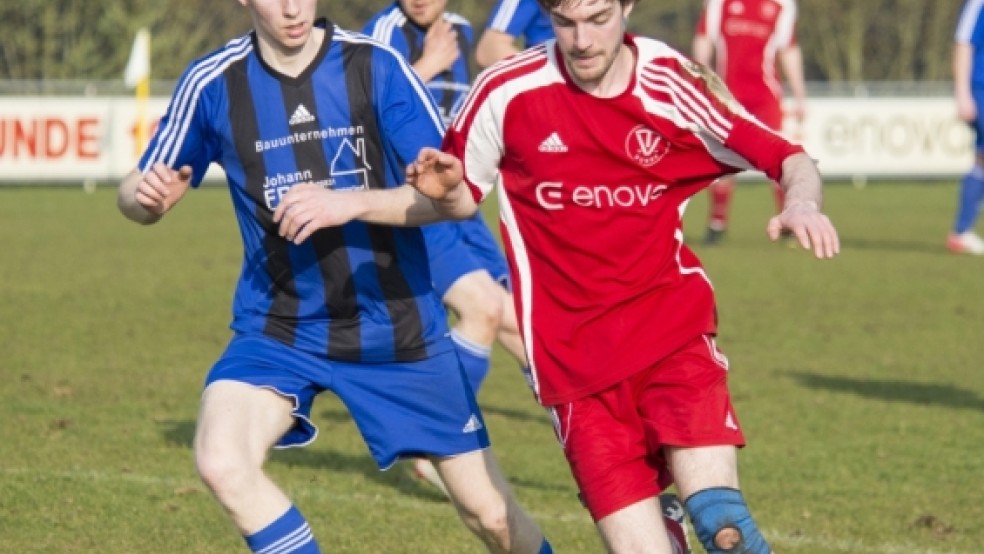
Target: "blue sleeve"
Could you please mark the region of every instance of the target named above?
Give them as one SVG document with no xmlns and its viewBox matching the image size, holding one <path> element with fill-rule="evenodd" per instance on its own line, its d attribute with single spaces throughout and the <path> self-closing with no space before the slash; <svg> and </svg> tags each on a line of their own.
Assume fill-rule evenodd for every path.
<svg viewBox="0 0 984 554">
<path fill-rule="evenodd" d="M 981 16 L 984 5 L 984 0 L 967 0 L 961 10 L 956 28 L 955 37 L 956 42 L 972 44 L 976 48 L 981 47 L 984 42 L 984 20 Z"/>
<path fill-rule="evenodd" d="M 410 56 L 410 47 L 403 32 L 400 32 L 400 27 L 383 21 L 384 17 L 399 7 L 391 6 L 385 10 L 376 14 L 364 28 L 362 32 L 375 40 L 391 47 L 408 60 Z"/>
<path fill-rule="evenodd" d="M 486 28 L 506 33 L 514 37 L 522 37 L 526 47 L 534 46 L 551 39 L 554 35 L 549 16 L 536 0 L 498 0 L 486 23 Z"/>
<path fill-rule="evenodd" d="M 395 153 L 400 169 L 416 158 L 421 148 L 428 146 L 440 149 L 444 130 L 440 112 L 427 89 L 405 59 L 382 49 L 377 49 L 376 80 L 382 85 L 375 88 L 376 100 L 375 104 L 382 134 L 387 142 L 387 147 Z M 402 173 L 399 177 L 399 183 L 402 183 Z"/>
<path fill-rule="evenodd" d="M 187 165 L 191 167 L 193 172 L 192 186 L 200 184 L 209 166 L 218 156 L 218 142 L 210 124 L 211 105 L 216 101 L 216 87 L 224 86 L 220 79 L 202 83 L 196 64 L 192 64 L 180 78 L 167 108 L 138 163 L 138 170 L 145 172 L 156 163 L 161 162 L 174 169 Z"/>
<path fill-rule="evenodd" d="M 534 0 L 498 0 L 490 15 L 486 26 L 494 30 L 506 33 L 515 37 L 525 36 L 527 30 L 539 15 L 539 4 Z"/>
</svg>

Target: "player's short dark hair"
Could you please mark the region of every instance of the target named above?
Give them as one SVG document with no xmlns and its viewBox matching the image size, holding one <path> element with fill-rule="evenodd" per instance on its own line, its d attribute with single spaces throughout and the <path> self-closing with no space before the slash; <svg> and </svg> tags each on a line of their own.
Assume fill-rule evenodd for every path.
<svg viewBox="0 0 984 554">
<path fill-rule="evenodd" d="M 537 0 L 540 5 L 548 12 L 564 4 L 569 4 L 574 5 L 585 0 Z M 623 7 L 628 4 L 637 3 L 641 0 L 617 0 Z"/>
</svg>

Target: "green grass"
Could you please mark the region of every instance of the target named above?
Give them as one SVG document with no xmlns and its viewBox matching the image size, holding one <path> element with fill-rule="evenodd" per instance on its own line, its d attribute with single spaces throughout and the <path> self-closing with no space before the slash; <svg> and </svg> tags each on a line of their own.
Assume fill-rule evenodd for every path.
<svg viewBox="0 0 984 554">
<path fill-rule="evenodd" d="M 828 187 L 827 211 L 841 230 L 843 253 L 827 263 L 763 238 L 772 203 L 767 187 L 751 182 L 737 193 L 732 229 L 722 247 L 698 250 L 716 286 L 721 320 L 720 344 L 732 362 L 731 388 L 750 444 L 741 454 L 742 482 L 754 514 L 777 553 L 980 553 L 984 504 L 981 500 L 984 448 L 984 260 L 949 255 L 943 247 L 956 195 L 954 184 L 902 183 Z M 145 229 L 125 221 L 116 211 L 111 188 L 85 194 L 80 189 L 19 187 L 0 190 L 0 377 L 0 552 L 219 553 L 245 551 L 240 538 L 194 475 L 190 446 L 202 378 L 228 339 L 229 307 L 241 249 L 226 191 L 218 186 L 193 193 L 161 223 Z M 310 448 L 274 453 L 267 467 L 309 517 L 321 544 L 334 552 L 481 553 L 450 507 L 435 491 L 413 480 L 402 467 L 378 473 L 339 401 L 324 395 L 313 412 L 323 434 Z M 522 502 L 539 520 L 559 553 L 601 552 L 592 524 L 575 499 L 574 486 L 543 411 L 534 404 L 511 360 L 497 350 L 493 370 L 481 395 L 496 451 Z M 698 243 L 705 212 L 704 196 L 695 199 L 686 218 L 688 237 Z"/>
</svg>

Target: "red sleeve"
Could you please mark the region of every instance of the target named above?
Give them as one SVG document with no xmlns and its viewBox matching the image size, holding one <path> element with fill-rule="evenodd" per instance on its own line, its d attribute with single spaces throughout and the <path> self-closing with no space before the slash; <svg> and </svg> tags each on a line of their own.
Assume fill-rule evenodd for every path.
<svg viewBox="0 0 984 554">
<path fill-rule="evenodd" d="M 778 182 L 782 173 L 782 163 L 788 156 L 805 151 L 801 145 L 791 143 L 778 134 L 757 123 L 741 117 L 735 117 L 733 121 L 733 127 L 724 145 L 747 160 L 755 167 L 763 172 L 771 179 Z"/>
<path fill-rule="evenodd" d="M 441 149 L 446 153 L 453 155 L 459 159 L 464 167 L 464 141 L 461 134 L 455 131 L 454 127 L 450 127 L 444 136 Z M 468 187 L 471 194 L 476 204 L 480 204 L 484 198 L 482 191 L 478 186 L 470 182 L 465 175 L 463 179 Z"/>
</svg>

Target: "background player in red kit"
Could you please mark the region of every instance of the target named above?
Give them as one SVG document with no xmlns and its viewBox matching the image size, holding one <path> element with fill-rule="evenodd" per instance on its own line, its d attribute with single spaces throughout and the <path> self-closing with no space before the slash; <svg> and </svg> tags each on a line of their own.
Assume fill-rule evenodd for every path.
<svg viewBox="0 0 984 554">
<path fill-rule="evenodd" d="M 781 131 L 783 120 L 783 89 L 780 78 L 776 71 L 776 59 L 781 63 L 782 73 L 789 85 L 794 99 L 792 110 L 797 122 L 801 123 L 805 114 L 805 88 L 802 57 L 795 35 L 797 8 L 795 0 L 707 0 L 698 23 L 693 44 L 693 56 L 696 61 L 709 66 L 714 60 L 716 70 L 738 102 L 763 123 L 773 130 Z M 710 187 L 709 217 L 705 244 L 715 244 L 722 238 L 727 226 L 735 179 L 729 176 L 719 180 Z M 774 184 L 777 212 L 783 208 L 782 188 Z"/>
<path fill-rule="evenodd" d="M 683 242 L 681 220 L 688 200 L 719 177 L 756 167 L 786 189 L 785 208 L 767 222 L 768 235 L 775 241 L 786 228 L 821 260 L 839 252 L 837 231 L 820 209 L 823 185 L 814 163 L 802 149 L 761 125 L 736 104 L 713 73 L 659 41 L 627 35 L 624 28 L 634 0 L 540 0 L 551 16 L 556 39 L 497 63 L 481 74 L 445 137 L 443 152 L 425 148 L 407 171 L 410 188 L 345 193 L 351 201 L 304 206 L 303 188 L 292 189 L 283 204 L 301 203 L 299 210 L 278 210 L 282 234 L 302 241 L 310 229 L 357 220 L 410 226 L 441 217 L 467 218 L 497 185 L 504 241 L 512 272 L 516 307 L 531 367 L 531 383 L 539 401 L 549 409 L 581 495 L 609 552 L 677 553 L 686 547 L 669 540 L 656 497 L 672 481 L 683 498 L 695 531 L 707 551 L 767 554 L 771 549 L 757 529 L 739 489 L 736 448 L 745 442 L 727 387 L 727 360 L 714 344 L 716 321 L 713 288 L 699 260 Z"/>
</svg>

